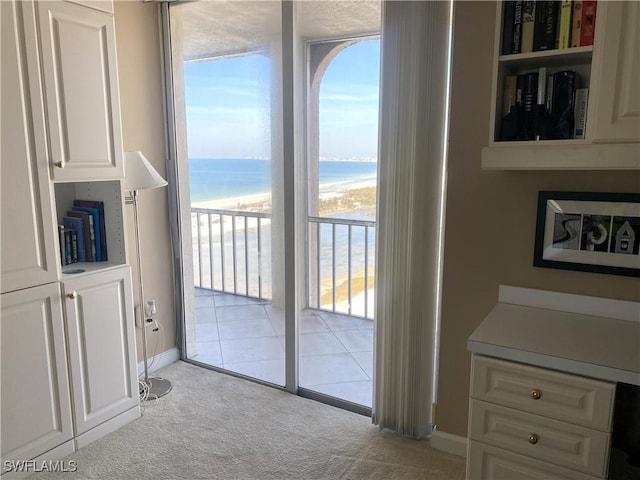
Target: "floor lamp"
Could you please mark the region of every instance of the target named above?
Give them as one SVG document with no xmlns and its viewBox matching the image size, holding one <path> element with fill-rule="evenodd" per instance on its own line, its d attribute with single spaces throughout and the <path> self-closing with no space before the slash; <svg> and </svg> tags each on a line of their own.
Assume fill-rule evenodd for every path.
<svg viewBox="0 0 640 480">
<path fill-rule="evenodd" d="M 166 186 L 167 182 L 162 178 L 140 151 L 125 152 L 125 168 L 124 189 L 131 193 L 126 199 L 126 204 L 133 204 L 135 229 L 139 300 L 140 304 L 138 310 L 142 332 L 142 339 L 144 363 L 144 381 L 149 397 L 162 397 L 171 391 L 172 385 L 168 380 L 149 376 L 148 367 L 146 330 L 147 326 L 147 316 L 145 305 L 142 270 L 138 208 L 138 191 Z"/>
</svg>

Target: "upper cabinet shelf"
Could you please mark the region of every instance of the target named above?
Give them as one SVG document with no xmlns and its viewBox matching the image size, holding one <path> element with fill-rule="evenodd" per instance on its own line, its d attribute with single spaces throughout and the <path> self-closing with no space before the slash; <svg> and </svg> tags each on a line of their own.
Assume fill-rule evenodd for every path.
<svg viewBox="0 0 640 480">
<path fill-rule="evenodd" d="M 503 10 L 506 2 L 501 2 L 497 8 L 489 143 L 482 151 L 482 168 L 489 169 L 635 170 L 640 168 L 640 42 L 640 2 L 589 2 L 596 5 L 593 44 L 566 48 L 539 48 L 537 37 L 531 46 L 533 28 L 530 24 L 526 34 L 524 24 L 520 24 L 521 37 L 513 51 L 523 51 L 527 53 L 510 53 L 511 44 L 503 48 L 503 39 L 514 38 L 509 21 Z M 575 15 L 576 2 L 544 2 L 508 2 L 512 8 L 555 9 L 552 22 L 559 33 L 562 3 Z M 535 26 L 541 20 L 533 15 Z"/>
</svg>

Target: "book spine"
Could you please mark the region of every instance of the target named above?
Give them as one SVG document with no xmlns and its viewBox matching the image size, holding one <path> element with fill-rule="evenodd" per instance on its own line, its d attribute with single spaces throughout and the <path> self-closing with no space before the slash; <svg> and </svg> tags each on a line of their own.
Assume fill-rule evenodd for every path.
<svg viewBox="0 0 640 480">
<path fill-rule="evenodd" d="M 71 229 L 71 263 L 77 263 L 78 261 L 78 247 L 77 232 L 73 229 Z"/>
<path fill-rule="evenodd" d="M 533 51 L 539 51 L 552 50 L 555 46 L 556 28 L 557 24 L 558 6 L 557 2 L 553 1 L 546 1 L 544 2 L 537 2 L 534 38 L 533 47 Z"/>
<path fill-rule="evenodd" d="M 60 252 L 61 264 L 63 266 L 67 265 L 66 260 L 65 237 L 65 230 L 63 225 L 58 225 L 58 236 Z"/>
<path fill-rule="evenodd" d="M 582 24 L 582 18 L 583 0 L 573 0 L 572 13 L 572 23 L 570 39 L 570 47 L 579 47 L 580 45 L 581 30 Z"/>
<path fill-rule="evenodd" d="M 97 254 L 96 246 L 96 242 L 95 227 L 93 217 L 92 215 L 89 215 L 90 234 L 91 244 L 92 257 L 92 261 L 98 261 Z"/>
<path fill-rule="evenodd" d="M 575 94 L 574 127 L 573 138 L 581 139 L 585 139 L 586 121 L 588 98 L 588 88 L 583 88 L 579 89 L 576 89 Z"/>
<path fill-rule="evenodd" d="M 503 93 L 502 106 L 502 116 L 508 115 L 511 110 L 512 106 L 516 105 L 517 75 L 509 75 L 505 77 Z"/>
<path fill-rule="evenodd" d="M 580 46 L 586 46 L 593 45 L 594 41 L 597 1 L 586 0 L 583 2 L 580 41 Z"/>
<path fill-rule="evenodd" d="M 562 49 L 569 48 L 570 44 L 571 30 L 572 0 L 562 0 L 560 11 L 558 29 L 558 43 L 557 48 Z"/>
<path fill-rule="evenodd" d="M 71 234 L 70 230 L 66 229 L 64 230 L 65 238 L 65 261 L 67 265 L 72 263 L 71 244 Z"/>
<path fill-rule="evenodd" d="M 517 54 L 521 52 L 522 20 L 522 11 L 523 1 L 516 1 L 514 8 L 514 21 L 513 32 L 512 45 L 511 54 Z"/>
<path fill-rule="evenodd" d="M 573 137 L 574 123 L 574 103 L 576 75 L 575 71 L 559 71 L 554 74 L 553 117 L 553 139 L 569 139 Z"/>
<path fill-rule="evenodd" d="M 535 18 L 536 2 L 532 1 L 524 1 L 522 8 L 522 23 L 521 30 L 522 28 L 521 43 L 521 53 L 528 53 L 533 52 Z"/>
<path fill-rule="evenodd" d="M 503 12 L 502 35 L 501 51 L 502 55 L 507 55 L 513 53 L 512 48 L 515 14 L 515 2 L 506 0 L 503 3 Z"/>
<path fill-rule="evenodd" d="M 531 72 L 523 75 L 524 79 L 522 93 L 522 101 L 524 113 L 524 123 L 520 140 L 533 140 L 535 137 L 533 130 L 533 125 L 534 121 L 533 116 L 534 106 L 536 103 L 537 98 L 538 76 L 538 72 Z"/>
</svg>

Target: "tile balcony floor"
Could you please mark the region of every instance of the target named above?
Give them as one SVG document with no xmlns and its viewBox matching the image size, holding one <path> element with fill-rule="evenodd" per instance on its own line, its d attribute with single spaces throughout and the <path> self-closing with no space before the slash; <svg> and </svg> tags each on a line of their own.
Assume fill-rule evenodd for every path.
<svg viewBox="0 0 640 480">
<path fill-rule="evenodd" d="M 266 301 L 196 288 L 196 345 L 197 355 L 191 356 L 193 360 L 280 385 L 284 385 L 285 352 L 284 347 L 284 318 Z M 300 386 L 308 389 L 369 407 L 372 403 L 373 337 L 373 321 L 339 314 L 314 310 L 304 310 L 299 320 Z"/>
</svg>

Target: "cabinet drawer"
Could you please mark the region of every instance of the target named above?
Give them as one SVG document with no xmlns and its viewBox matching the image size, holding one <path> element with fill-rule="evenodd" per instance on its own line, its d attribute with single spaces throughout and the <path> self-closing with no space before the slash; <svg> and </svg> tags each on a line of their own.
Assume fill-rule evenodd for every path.
<svg viewBox="0 0 640 480">
<path fill-rule="evenodd" d="M 470 441 L 467 463 L 467 480 L 535 480 L 546 479 L 569 480 L 594 480 L 595 477 L 554 465 L 478 442 Z"/>
<path fill-rule="evenodd" d="M 611 383 L 496 359 L 473 355 L 471 397 L 519 409 L 583 426 L 609 432 L 611 428 L 615 384 Z"/>
<path fill-rule="evenodd" d="M 604 476 L 608 463 L 610 434 L 528 413 L 513 409 L 476 400 L 471 400 L 471 411 L 470 438 L 502 448 L 503 448 L 567 468 L 574 469 L 596 476 Z"/>
</svg>

